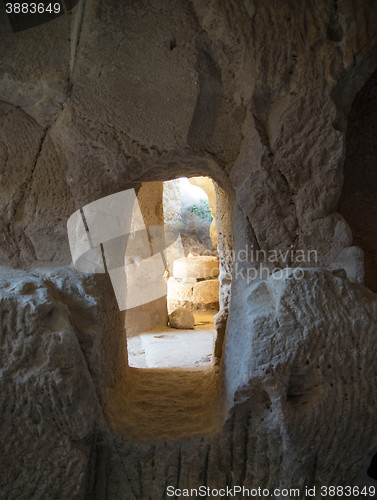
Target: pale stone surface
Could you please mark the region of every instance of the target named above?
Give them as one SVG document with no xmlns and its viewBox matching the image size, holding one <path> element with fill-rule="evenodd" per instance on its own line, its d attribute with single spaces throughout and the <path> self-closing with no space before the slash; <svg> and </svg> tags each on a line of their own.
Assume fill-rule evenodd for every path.
<svg viewBox="0 0 377 500">
<path fill-rule="evenodd" d="M 145 180 L 164 180 L 182 175 L 210 175 L 231 197 L 234 192 L 249 235 L 244 239 L 265 248 L 288 248 L 293 242 L 303 249 L 318 247 L 321 266 L 330 264 L 343 248 L 351 244 L 338 216 L 334 215 L 341 190 L 345 116 L 355 94 L 373 70 L 375 9 L 350 1 L 341 5 L 336 15 L 343 32 L 342 42 L 337 42 L 328 37 L 329 22 L 334 16 L 331 5 L 324 2 L 317 6 L 285 4 L 276 14 L 274 6 L 257 2 L 253 7 L 232 9 L 232 15 L 218 3 L 195 2 L 190 13 L 181 2 L 173 9 L 166 3 L 158 10 L 147 7 L 141 16 L 137 8 L 126 4 L 115 5 L 105 13 L 97 0 L 74 10 L 74 15 L 60 17 L 51 22 L 12 36 L 3 10 L 1 54 L 6 63 L 0 81 L 2 127 L 1 150 L 10 185 L 3 198 L 1 256 L 2 262 L 23 265 L 36 261 L 70 262 L 69 250 L 65 240 L 65 222 L 70 214 L 87 203 Z M 293 21 L 283 34 L 277 20 L 285 16 Z M 12 92 L 24 82 L 28 83 L 21 100 Z M 40 52 L 42 39 L 48 39 L 48 54 Z M 33 57 L 26 56 L 24 46 L 33 47 Z M 284 47 L 284 55 L 280 57 L 273 44 Z M 198 31 L 206 33 L 206 42 L 199 38 Z M 115 48 L 108 40 L 120 37 Z M 266 44 L 266 32 L 275 34 Z M 172 25 L 176 31 L 168 41 Z M 315 47 L 309 54 L 306 47 Z"/>
<path fill-rule="evenodd" d="M 217 232 L 216 223 L 215 219 L 211 222 L 210 229 L 210 235 L 212 242 L 214 248 L 217 249 Z"/>
<path fill-rule="evenodd" d="M 151 181 L 163 181 L 181 176 L 208 175 L 216 181 L 218 242 L 220 265 L 220 327 L 226 331 L 222 360 L 215 371 L 197 373 L 126 370 L 124 320 L 117 310 L 110 284 L 104 277 L 83 276 L 68 269 L 41 274 L 2 268 L 1 297 L 1 456 L 0 492 L 6 498 L 84 498 L 141 500 L 164 498 L 167 484 L 193 488 L 201 484 L 219 488 L 235 484 L 250 487 L 302 487 L 306 485 L 373 484 L 365 473 L 377 448 L 375 375 L 377 306 L 375 295 L 361 285 L 351 283 L 342 271 L 326 272 L 354 243 L 350 229 L 336 210 L 341 192 L 347 115 L 354 97 L 377 67 L 376 37 L 377 11 L 369 1 L 265 2 L 208 1 L 145 3 L 92 0 L 47 24 L 23 32 L 11 33 L 4 9 L 0 9 L 0 96 L 1 219 L 0 262 L 16 266 L 71 263 L 65 224 L 70 214 L 101 197 Z M 246 282 L 232 266 L 231 250 L 242 251 L 247 244 L 264 250 L 297 248 L 318 250 L 317 270 L 307 270 L 303 280 Z M 221 416 L 221 387 L 226 390 L 227 414 Z M 351 273 L 347 255 L 347 272 L 359 281 L 361 267 Z"/>
<path fill-rule="evenodd" d="M 168 280 L 168 294 L 178 300 L 192 300 L 193 287 L 198 281 L 194 278 L 185 278 L 177 280 L 175 277 L 170 277 Z"/>
<path fill-rule="evenodd" d="M 4 498 L 29 498 L 34 494 L 39 498 L 85 498 L 87 485 L 87 470 L 91 452 L 90 442 L 96 429 L 103 428 L 102 409 L 107 399 L 107 389 L 119 375 L 117 363 L 125 363 L 127 356 L 126 345 L 123 339 L 112 335 L 121 326 L 122 318 L 113 297 L 110 283 L 106 275 L 89 276 L 68 268 L 44 268 L 30 273 L 3 267 L 0 274 L 0 302 L 1 316 L 0 337 L 2 346 L 0 384 L 0 409 L 2 452 L 0 456 L 0 491 Z"/>
<path fill-rule="evenodd" d="M 205 279 L 218 277 L 219 271 L 217 258 L 212 256 L 192 256 L 175 260 L 173 264 L 173 273 L 174 277 L 183 279 L 186 278 L 193 278 L 197 279 L 200 278 Z"/>
<path fill-rule="evenodd" d="M 234 485 L 285 487 L 336 483 L 373 484 L 365 475 L 377 438 L 373 416 L 377 409 L 377 400 L 373 392 L 377 298 L 362 286 L 350 283 L 346 278 L 320 270 L 306 271 L 304 280 L 269 280 L 250 287 L 239 279 L 232 295 L 232 315 L 229 321 L 222 378 L 226 382 L 229 413 L 224 424 L 215 423 L 213 395 L 218 391 L 209 374 L 173 372 L 166 376 L 161 372 L 129 373 L 128 379 L 119 369 L 115 377 L 107 378 L 114 368 L 114 356 L 121 353 L 109 326 L 110 315 L 101 318 L 105 288 L 103 280 L 65 269 L 28 273 L 2 268 L 2 339 L 6 339 L 7 351 L 3 362 L 1 419 L 5 446 L 1 456 L 2 492 L 8 498 L 16 498 L 12 492 L 35 488 L 45 498 L 77 496 L 85 499 L 101 492 L 86 476 L 87 469 L 109 489 L 105 498 L 119 498 L 119 491 L 134 499 L 163 497 L 166 481 L 176 481 L 178 473 L 184 487 L 194 487 L 206 473 L 210 487 Z M 114 424 L 125 435 L 137 435 L 137 442 L 118 436 L 115 443 L 110 429 L 102 424 L 102 408 L 113 418 Z M 90 441 L 98 431 L 102 437 L 100 446 Z M 234 475 L 229 483 L 223 470 L 230 470 L 233 464 Z M 142 471 L 143 495 L 133 490 L 141 488 L 138 471 Z M 173 393 L 177 405 L 165 404 Z M 217 432 L 200 436 L 200 428 Z M 96 465 L 90 465 L 92 452 L 97 456 Z M 155 460 L 157 469 L 142 458 Z M 149 442 L 169 438 L 169 443 Z M 23 456 L 33 456 L 33 461 L 23 460 Z M 167 466 L 170 472 L 156 472 Z M 51 445 L 54 451 L 54 459 L 51 463 Z M 199 434 L 182 440 L 193 432 Z M 339 469 L 338 458 L 345 467 Z M 363 432 L 351 433 L 356 427 Z M 313 478 L 314 464 L 318 475 Z M 191 477 L 194 470 L 199 479 Z M 126 473 L 121 463 L 127 463 Z M 325 439 L 331 431 L 331 440 Z"/>
<path fill-rule="evenodd" d="M 167 285 L 167 301 L 168 313 L 170 313 L 177 309 L 182 307 L 187 309 L 191 309 L 192 301 L 192 294 L 194 285 L 197 280 L 193 278 L 191 279 L 182 279 L 178 280 L 173 277 L 169 277 Z"/>
<path fill-rule="evenodd" d="M 195 322 L 193 313 L 187 309 L 182 308 L 178 308 L 169 314 L 169 323 L 172 328 L 181 329 L 193 329 Z"/>
<path fill-rule="evenodd" d="M 163 183 L 163 209 L 164 221 L 165 225 L 169 226 L 178 227 L 183 224 L 182 213 L 180 190 L 180 179 L 174 179 Z"/>
<path fill-rule="evenodd" d="M 211 304 L 219 302 L 219 280 L 215 279 L 205 280 L 195 284 L 193 288 L 193 293 L 192 298 L 193 302 L 199 306 L 206 306 L 207 304 Z"/>
<path fill-rule="evenodd" d="M 125 317 L 126 318 L 125 325 L 128 336 L 136 335 L 139 332 L 158 327 L 166 326 L 168 322 L 167 299 L 163 292 L 163 296 L 128 310 Z M 137 198 L 145 226 L 163 227 L 164 223 L 163 200 L 163 182 L 149 182 L 143 184 L 137 192 Z M 149 228 L 147 236 L 146 246 L 149 254 L 158 252 L 153 247 L 153 230 Z M 164 238 L 158 240 L 157 249 L 165 249 Z M 139 279 L 143 279 L 140 275 L 138 270 Z M 164 285 L 164 292 L 167 291 Z"/>
<path fill-rule="evenodd" d="M 159 326 L 167 326 L 168 321 L 167 297 L 164 296 L 147 303 L 127 310 L 125 314 L 125 328 L 127 333 L 127 337 L 132 337 L 143 331 L 151 330 Z"/>
<path fill-rule="evenodd" d="M 167 293 L 168 307 L 168 311 L 169 313 L 181 307 L 192 311 L 218 308 L 219 298 L 219 280 L 205 280 L 198 282 L 195 278 L 177 279 L 171 276 L 168 281 Z"/>
<path fill-rule="evenodd" d="M 195 326 L 195 329 L 185 330 L 174 329 L 167 327 L 164 329 L 156 329 L 152 332 L 143 333 L 127 341 L 129 357 L 129 365 L 138 368 L 173 368 L 209 366 L 213 358 L 214 342 L 216 335 L 213 322 L 208 324 Z M 131 350 L 135 353 L 132 355 Z"/>
</svg>

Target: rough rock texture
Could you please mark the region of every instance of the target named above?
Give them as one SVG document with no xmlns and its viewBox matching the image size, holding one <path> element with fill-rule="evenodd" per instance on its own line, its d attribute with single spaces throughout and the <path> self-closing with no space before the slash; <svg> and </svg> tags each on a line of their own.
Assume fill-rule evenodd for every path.
<svg viewBox="0 0 377 500">
<path fill-rule="evenodd" d="M 127 310 L 125 317 L 125 325 L 127 332 L 127 336 L 133 336 L 143 331 L 147 331 L 155 327 L 159 327 L 166 326 L 168 321 L 167 301 L 166 296 Z M 164 225 L 163 202 L 163 182 L 151 182 L 149 183 L 143 183 L 137 191 L 137 198 L 144 222 L 147 228 L 150 226 L 155 227 Z M 148 255 L 156 253 L 153 247 L 150 231 L 148 234 L 149 244 Z"/>
<path fill-rule="evenodd" d="M 376 12 L 367 4 L 348 0 L 337 6 L 322 1 L 312 5 L 261 3 L 165 2 L 159 8 L 115 2 L 109 4 L 98 1 L 80 3 L 73 13 L 32 29 L 12 35 L 4 10 L 2 16 L 1 46 L 6 62 L 2 71 L 2 149 L 7 169 L 12 171 L 11 186 L 3 200 L 4 239 L 2 245 L 3 261 L 21 264 L 37 260 L 70 261 L 67 244 L 63 244 L 66 219 L 73 210 L 100 197 L 147 180 L 164 180 L 182 175 L 209 175 L 230 194 L 234 192 L 254 244 L 264 248 L 286 248 L 293 244 L 301 248 L 318 248 L 321 264 L 329 264 L 343 247 L 351 245 L 351 236 L 343 220 L 335 211 L 342 185 L 341 167 L 344 156 L 345 115 L 356 92 L 372 72 L 376 63 L 374 29 Z M 37 95 L 47 96 L 42 86 L 59 89 L 51 105 L 42 111 Z M 19 101 L 13 94 L 16 83 L 33 82 Z M 43 50 L 43 55 L 19 58 L 27 46 Z M 343 34 L 341 40 L 334 40 L 330 27 L 335 23 Z M 39 227 L 38 238 L 29 226 L 32 222 Z M 49 43 L 41 44 L 40 37 L 49 38 Z"/>
<path fill-rule="evenodd" d="M 306 271 L 303 280 L 271 278 L 252 287 L 238 280 L 232 309 L 244 328 L 236 331 L 229 324 L 223 371 L 217 371 L 217 384 L 210 372 L 165 372 L 119 370 L 115 378 L 105 380 L 103 376 L 120 349 L 107 325 L 112 315 L 98 314 L 109 282 L 67 270 L 31 274 L 3 268 L 1 304 L 3 359 L 1 413 L 3 443 L 1 483 L 3 498 L 29 498 L 34 490 L 36 498 L 166 498 L 166 486 L 193 487 L 203 484 L 217 488 L 232 484 L 276 488 L 328 484 L 374 484 L 365 474 L 377 444 L 375 419 L 377 400 L 374 395 L 375 325 L 377 298 L 363 286 L 349 283 L 344 273 L 333 274 L 320 270 Z M 214 413 L 216 396 L 226 394 L 229 411 L 224 425 L 219 419 L 223 413 Z M 169 387 L 172 383 L 181 414 L 172 414 Z M 113 434 L 111 420 L 124 436 Z M 179 435 L 195 430 L 195 436 L 184 438 Z M 17 432 L 10 424 L 10 418 L 17 421 Z M 153 387 L 153 396 L 145 398 Z M 191 396 L 184 394 L 190 386 Z"/>
<path fill-rule="evenodd" d="M 219 299 L 219 281 L 216 279 L 211 279 L 209 280 L 205 280 L 195 284 L 193 288 L 193 299 L 194 303 L 201 304 L 205 307 L 210 304 L 218 303 Z"/>
<path fill-rule="evenodd" d="M 168 229 L 172 227 L 183 226 L 180 193 L 180 179 L 174 179 L 163 183 L 163 201 L 164 223 Z"/>
<path fill-rule="evenodd" d="M 169 314 L 169 323 L 172 328 L 183 329 L 193 329 L 195 321 L 192 312 L 187 309 L 181 308 L 177 308 L 173 312 Z"/>
<path fill-rule="evenodd" d="M 164 374 L 137 376 L 127 368 L 124 317 L 117 310 L 107 276 L 83 276 L 68 269 L 41 273 L 2 269 L 1 312 L 1 443 L 0 494 L 7 499 L 33 498 L 152 499 L 166 498 L 166 486 L 193 487 L 203 484 L 219 487 L 235 484 L 260 487 L 372 483 L 365 473 L 377 449 L 375 381 L 376 296 L 360 284 L 350 282 L 340 267 L 347 267 L 350 279 L 361 281 L 361 255 L 352 271 L 348 258 L 358 254 L 349 249 L 358 240 L 337 210 L 342 188 L 348 114 L 355 96 L 377 68 L 377 11 L 374 1 L 301 2 L 214 0 L 126 2 L 115 0 L 80 1 L 71 13 L 31 29 L 12 34 L 4 9 L 0 9 L 0 204 L 0 263 L 20 267 L 69 264 L 71 260 L 66 235 L 66 220 L 75 210 L 101 197 L 151 181 L 162 181 L 183 176 L 207 175 L 215 181 L 220 276 L 220 311 L 216 321 L 222 333 L 215 352 L 224 354 L 202 385 L 198 373 L 177 376 L 177 401 Z M 239 273 L 254 264 L 239 261 L 238 252 L 251 245 L 262 250 L 317 249 L 317 269 L 305 271 L 302 280 L 268 278 L 247 283 Z M 163 425 L 171 414 L 184 420 L 178 432 Z M 148 413 L 159 416 L 148 429 Z M 185 411 L 185 398 L 191 402 L 190 411 Z"/>
<path fill-rule="evenodd" d="M 219 306 L 219 280 L 215 279 L 203 280 L 199 282 L 194 278 L 182 279 L 177 280 L 176 278 L 172 277 L 168 278 L 167 295 L 168 309 L 169 313 L 181 307 L 194 311 L 218 310 Z"/>
<path fill-rule="evenodd" d="M 70 269 L 45 269 L 31 274 L 2 267 L 0 276 L 1 294 L 0 308 L 1 312 L 1 383 L 0 414 L 2 451 L 0 459 L 0 489 L 2 498 L 83 498 L 86 494 L 87 482 L 90 475 L 89 464 L 96 433 L 104 427 L 103 410 L 107 403 L 107 390 L 120 375 L 117 366 L 123 366 L 127 358 L 126 343 L 120 335 L 111 336 L 121 328 L 121 318 L 114 299 L 104 301 L 104 297 L 111 294 L 111 284 L 105 276 L 87 276 Z"/>
<path fill-rule="evenodd" d="M 173 277 L 169 277 L 167 285 L 167 293 L 168 311 L 169 313 L 180 307 L 190 308 L 188 304 L 192 303 L 193 287 L 197 280 L 193 278 L 191 279 L 183 279 L 178 281 Z"/>
<path fill-rule="evenodd" d="M 344 170 L 344 184 L 339 206 L 340 211 L 351 227 L 354 239 L 354 243 L 363 249 L 365 256 L 366 279 L 365 284 L 377 293 L 377 229 L 376 225 L 377 215 L 377 171 L 376 167 L 377 153 L 377 72 L 374 72 L 355 99 L 348 117 L 348 123 L 346 141 L 346 154 Z"/>
</svg>

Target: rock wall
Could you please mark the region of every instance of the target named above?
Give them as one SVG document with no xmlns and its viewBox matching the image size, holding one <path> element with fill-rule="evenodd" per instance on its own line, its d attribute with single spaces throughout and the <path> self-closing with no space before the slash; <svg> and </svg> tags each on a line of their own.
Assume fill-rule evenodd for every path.
<svg viewBox="0 0 377 500">
<path fill-rule="evenodd" d="M 374 381 L 376 296 L 356 281 L 362 281 L 362 256 L 354 244 L 351 229 L 336 210 L 342 190 L 347 118 L 353 99 L 377 67 L 377 11 L 373 1 L 303 2 L 208 0 L 148 2 L 82 1 L 69 13 L 32 29 L 13 33 L 4 10 L 0 10 L 0 95 L 1 221 L 0 262 L 20 269 L 2 268 L 1 309 L 1 433 L 3 446 L 0 489 L 4 498 L 165 499 L 167 484 L 189 487 L 244 484 L 250 487 L 371 483 L 365 473 L 377 448 Z M 164 391 L 160 406 L 144 410 L 145 397 L 151 392 L 148 376 L 141 387 L 127 365 L 123 315 L 118 313 L 107 277 L 82 275 L 68 268 L 71 261 L 66 234 L 66 220 L 75 210 L 99 198 L 145 182 L 200 175 L 209 176 L 216 182 L 221 311 L 216 321 L 222 333 L 215 352 L 224 354 L 213 372 L 217 383 L 194 384 L 204 394 L 185 414 L 183 396 L 177 413 L 197 426 L 183 424 L 187 437 L 156 425 L 145 441 L 140 435 L 148 422 L 146 411 L 169 413 L 174 398 Z M 306 268 L 301 280 L 269 276 L 251 281 L 242 277 L 241 269 L 252 269 L 255 263 L 238 255 L 247 248 L 267 251 L 317 250 L 315 269 Z M 135 415 L 133 440 L 129 426 L 123 434 L 113 430 L 112 415 L 127 419 L 127 411 Z M 128 396 L 132 389 L 138 411 L 133 413 Z M 37 271 L 42 262 L 51 266 L 50 271 Z M 299 264 L 293 256 L 288 265 Z"/>
<path fill-rule="evenodd" d="M 239 302 L 232 306 L 233 318 L 238 314 L 248 341 L 241 337 L 238 325 L 229 324 L 223 371 L 218 371 L 217 383 L 195 379 L 198 394 L 204 399 L 202 411 L 196 400 L 183 395 L 184 413 L 176 415 L 171 407 L 158 406 L 164 401 L 156 401 L 160 386 L 154 386 L 154 394 L 144 400 L 137 391 L 126 406 L 113 406 L 120 395 L 113 393 L 119 379 L 123 394 L 132 393 L 131 386 L 138 384 L 136 370 L 113 370 L 114 366 L 127 367 L 124 359 L 116 360 L 125 346 L 120 349 L 116 309 L 105 300 L 110 287 L 107 277 L 84 276 L 66 268 L 28 273 L 2 267 L 2 375 L 1 426 L 3 449 L 1 456 L 1 498 L 63 498 L 128 499 L 165 498 L 168 484 L 178 488 L 193 488 L 203 485 L 212 488 L 241 485 L 251 488 L 300 488 L 333 484 L 372 485 L 376 483 L 365 474 L 377 446 L 374 382 L 376 296 L 360 285 L 350 283 L 344 273 L 308 270 L 303 280 L 271 278 L 250 288 L 239 282 L 234 293 Z M 204 409 L 216 410 L 216 392 L 223 395 L 222 386 L 228 395 L 229 412 L 223 425 L 220 413 L 205 413 L 205 425 L 210 428 L 202 435 L 197 427 Z M 140 432 L 136 439 L 114 434 L 111 415 L 115 424 L 125 426 L 130 434 Z M 149 395 L 154 378 L 160 385 L 166 375 L 144 373 L 151 379 L 144 390 Z M 197 435 L 178 439 L 180 431 L 187 432 L 195 422 Z M 187 387 L 187 383 L 174 381 L 174 397 L 181 398 L 179 390 Z"/>
<path fill-rule="evenodd" d="M 0 470 L 1 498 L 84 498 L 86 495 L 92 449 L 98 432 L 107 425 L 102 413 L 108 402 L 108 388 L 116 382 L 127 365 L 127 348 L 124 336 L 119 336 L 122 326 L 122 317 L 112 296 L 111 284 L 105 275 L 87 276 L 68 268 L 45 268 L 32 273 L 1 267 L 1 394 L 0 411 L 2 452 Z"/>
<path fill-rule="evenodd" d="M 2 99 L 2 153 L 9 186 L 3 196 L 3 221 L 2 262 L 25 266 L 34 261 L 70 262 L 69 251 L 64 238 L 66 218 L 74 209 L 103 196 L 134 186 L 141 181 L 163 180 L 180 175 L 209 175 L 231 195 L 236 192 L 237 203 L 252 233 L 252 242 L 262 248 L 317 248 L 322 265 L 330 264 L 352 240 L 349 228 L 335 211 L 341 193 L 346 116 L 354 95 L 374 69 L 376 62 L 374 34 L 375 13 L 366 3 L 345 2 L 333 6 L 322 1 L 312 6 L 249 3 L 164 2 L 160 8 L 113 3 L 98 1 L 79 4 L 72 13 L 23 32 L 11 33 L 6 14 L 2 11 L 1 45 L 5 61 L 0 88 Z M 37 46 L 41 53 L 18 64 L 25 46 Z M 21 97 L 13 91 L 18 84 L 24 91 Z M 40 93 L 51 103 L 42 107 Z M 339 40 L 332 33 L 335 25 L 339 28 Z M 44 44 L 43 58 L 40 39 L 50 39 Z M 55 98 L 43 90 L 46 85 Z M 282 28 L 276 21 L 286 19 Z"/>
<path fill-rule="evenodd" d="M 346 139 L 346 154 L 344 170 L 344 184 L 339 206 L 340 211 L 352 229 L 354 244 L 363 249 L 365 257 L 365 284 L 377 293 L 377 232 L 375 222 L 377 218 L 377 178 L 376 161 L 377 141 L 376 137 L 377 125 L 377 72 L 374 73 L 357 95 L 353 103 L 348 118 L 348 123 Z"/>
</svg>

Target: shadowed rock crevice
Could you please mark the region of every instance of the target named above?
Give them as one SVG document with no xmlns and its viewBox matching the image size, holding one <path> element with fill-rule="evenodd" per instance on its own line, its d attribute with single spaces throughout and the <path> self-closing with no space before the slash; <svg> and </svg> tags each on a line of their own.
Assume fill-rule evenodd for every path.
<svg viewBox="0 0 377 500">
<path fill-rule="evenodd" d="M 342 194 L 339 205 L 340 211 L 352 229 L 354 244 L 358 246 L 364 251 L 365 269 L 365 284 L 377 293 L 377 232 L 376 228 L 377 214 L 377 141 L 376 137 L 377 127 L 377 71 L 375 71 L 368 81 L 356 96 L 349 114 L 346 141 L 346 155 L 344 169 L 344 182 Z"/>
</svg>

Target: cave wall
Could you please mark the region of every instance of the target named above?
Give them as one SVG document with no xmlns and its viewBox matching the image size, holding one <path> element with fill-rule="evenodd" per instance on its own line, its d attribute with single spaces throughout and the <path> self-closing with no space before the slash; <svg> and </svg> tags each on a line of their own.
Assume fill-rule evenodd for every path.
<svg viewBox="0 0 377 500">
<path fill-rule="evenodd" d="M 119 312 L 108 277 L 104 275 L 88 276 L 69 268 L 43 268 L 31 273 L 1 266 L 1 404 L 1 431 L 0 486 L 2 498 L 85 498 L 89 479 L 92 449 L 96 442 L 98 433 L 108 426 L 103 412 L 109 401 L 108 389 L 122 376 L 127 365 L 127 347 L 120 333 L 125 318 Z"/>
<path fill-rule="evenodd" d="M 336 259 L 343 248 L 351 246 L 352 238 L 348 227 L 336 212 L 342 185 L 345 116 L 353 96 L 373 70 L 375 61 L 374 14 L 368 3 L 343 2 L 339 5 L 322 2 L 311 5 L 279 4 L 195 2 L 191 3 L 165 2 L 159 8 L 97 1 L 78 4 L 72 13 L 30 30 L 12 33 L 6 15 L 2 12 L 1 44 L 4 63 L 1 82 L 2 110 L 2 156 L 7 179 L 3 198 L 1 262 L 24 266 L 36 260 L 67 264 L 70 260 L 65 234 L 65 221 L 74 210 L 105 195 L 137 185 L 142 180 L 164 180 L 182 175 L 209 175 L 229 192 L 236 192 L 237 202 L 253 233 L 252 243 L 262 248 L 317 248 L 321 264 L 327 265 Z M 32 58 L 19 57 L 25 46 L 39 46 Z M 338 26 L 339 40 L 333 34 L 334 26 Z M 281 27 L 274 18 L 285 21 Z"/>
<path fill-rule="evenodd" d="M 376 293 L 377 291 L 377 231 L 376 227 L 377 213 L 377 170 L 376 166 L 377 148 L 377 72 L 374 72 L 355 98 L 348 116 L 346 142 L 346 154 L 344 168 L 344 184 L 339 206 L 339 210 L 351 228 L 355 245 L 359 246 L 364 252 L 365 260 L 365 284 Z"/>
<path fill-rule="evenodd" d="M 125 359 L 114 360 L 114 353 L 125 352 L 114 334 L 120 330 L 116 304 L 108 304 L 112 286 L 105 275 L 87 276 L 66 267 L 32 273 L 3 267 L 1 271 L 2 300 L 0 305 L 2 338 L 1 417 L 2 449 L 0 483 L 3 498 L 51 498 L 129 499 L 166 498 L 166 486 L 219 488 L 243 485 L 249 488 L 300 488 L 325 485 L 376 485 L 365 473 L 377 448 L 376 419 L 376 400 L 374 385 L 376 352 L 370 339 L 375 337 L 376 296 L 360 285 L 351 283 L 342 271 L 307 270 L 303 281 L 269 279 L 245 290 L 242 303 L 232 306 L 233 318 L 249 316 L 244 326 L 248 339 L 242 338 L 239 324 L 227 328 L 239 338 L 229 339 L 224 358 L 229 370 L 233 364 L 232 377 L 227 378 L 228 394 L 236 394 L 226 420 L 217 432 L 176 439 L 131 439 L 113 432 L 108 387 L 115 387 L 120 376 L 123 390 L 127 390 L 128 376 L 120 372 L 127 364 Z M 112 380 L 104 380 L 104 374 L 113 375 Z M 237 286 L 246 286 L 239 280 Z"/>
<path fill-rule="evenodd" d="M 354 243 L 351 229 L 337 209 L 342 190 L 348 113 L 355 96 L 377 67 L 377 11 L 374 1 L 345 0 L 341 2 L 211 1 L 118 2 L 81 0 L 71 12 L 33 29 L 13 33 L 3 9 L 0 13 L 0 97 L 1 219 L 0 263 L 10 267 L 2 268 L 1 315 L 2 366 L 1 427 L 5 445 L 0 483 L 6 498 L 166 498 L 166 483 L 195 487 L 198 483 L 262 485 L 369 484 L 365 472 L 377 447 L 375 428 L 377 406 L 373 391 L 377 297 L 361 284 L 362 255 Z M 117 313 L 107 278 L 73 273 L 66 233 L 66 219 L 83 205 L 115 192 L 139 186 L 141 182 L 201 175 L 211 176 L 217 185 L 222 301 L 227 314 L 216 321 L 224 330 L 224 353 L 218 369 L 219 395 L 225 422 L 219 433 L 151 443 L 135 442 L 113 432 L 106 408 L 108 389 L 127 378 L 125 338 L 119 334 L 125 319 Z M 266 250 L 317 249 L 316 269 L 307 269 L 301 281 L 273 278 L 247 283 L 234 268 L 231 250 L 238 252 L 248 246 Z M 46 277 L 40 266 L 65 266 Z"/>
</svg>

